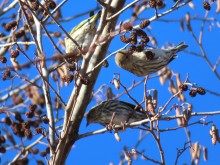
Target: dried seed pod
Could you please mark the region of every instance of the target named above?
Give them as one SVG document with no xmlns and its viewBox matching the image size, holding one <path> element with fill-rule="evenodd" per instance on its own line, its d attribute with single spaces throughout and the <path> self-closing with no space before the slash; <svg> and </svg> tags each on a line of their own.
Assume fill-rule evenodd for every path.
<svg viewBox="0 0 220 165">
<path fill-rule="evenodd" d="M 150 51 L 145 51 L 147 52 L 144 52 L 147 59 L 149 60 L 153 60 L 155 54 Z"/>
<path fill-rule="evenodd" d="M 45 157 L 47 154 L 47 152 L 43 151 L 41 153 L 40 151 L 40 156 Z"/>
<path fill-rule="evenodd" d="M 182 126 L 183 125 L 182 120 L 182 118 L 177 118 L 177 122 L 178 126 Z M 181 115 L 179 108 L 180 107 L 176 107 L 175 110 L 175 112 L 177 116 L 180 115 Z"/>
<path fill-rule="evenodd" d="M 189 95 L 192 97 L 195 97 L 197 93 L 197 90 L 195 89 L 190 89 Z"/>
<path fill-rule="evenodd" d="M 120 88 L 120 84 L 118 79 L 114 78 L 113 81 L 114 87 L 115 85 L 116 90 L 119 90 Z"/>
<path fill-rule="evenodd" d="M 124 29 L 127 31 L 131 31 L 133 28 L 131 24 L 132 23 L 126 22 L 121 26 L 123 26 L 123 30 Z"/>
<path fill-rule="evenodd" d="M 220 0 L 217 0 L 217 6 L 216 13 L 219 13 L 220 11 Z"/>
<path fill-rule="evenodd" d="M 24 121 L 22 118 L 20 113 L 19 112 L 15 112 L 14 115 L 15 115 L 15 119 L 21 123 Z"/>
<path fill-rule="evenodd" d="M 214 144 L 215 145 L 218 140 L 219 142 L 219 134 L 218 130 L 215 125 L 214 123 L 211 128 L 210 133 L 212 140 L 212 144 Z"/>
<path fill-rule="evenodd" d="M 20 30 L 19 31 L 14 33 L 15 38 L 18 39 L 25 35 L 25 31 L 22 29 Z"/>
<path fill-rule="evenodd" d="M 207 161 L 208 159 L 208 149 L 205 147 L 203 147 L 203 157 L 204 161 Z"/>
<path fill-rule="evenodd" d="M 43 128 L 39 127 L 38 126 L 35 130 L 36 134 L 43 134 Z"/>
<path fill-rule="evenodd" d="M 87 85 L 91 82 L 90 81 L 87 77 L 80 77 L 80 80 L 82 84 Z"/>
<path fill-rule="evenodd" d="M 149 0 L 148 2 L 150 7 L 152 8 L 156 8 L 157 4 L 158 3 L 154 0 Z"/>
<path fill-rule="evenodd" d="M 121 35 L 120 38 L 121 41 L 125 43 L 128 43 L 132 40 L 124 35 Z"/>
<path fill-rule="evenodd" d="M 130 43 L 133 45 L 136 45 L 137 43 L 137 34 L 134 30 L 130 35 L 130 41 L 131 39 Z"/>
<path fill-rule="evenodd" d="M 142 29 L 146 28 L 150 23 L 150 20 L 146 19 L 142 21 L 139 25 L 140 28 Z"/>
<path fill-rule="evenodd" d="M 104 60 L 104 62 L 102 64 L 103 67 L 107 68 L 109 65 L 108 61 L 106 60 Z"/>
<path fill-rule="evenodd" d="M 35 11 L 37 11 L 39 8 L 39 4 L 38 0 L 35 0 L 31 2 L 31 8 Z"/>
<path fill-rule="evenodd" d="M 47 8 L 51 9 L 52 10 L 56 8 L 56 3 L 55 2 L 51 0 L 52 1 L 46 1 L 46 4 Z"/>
<path fill-rule="evenodd" d="M 138 52 L 142 52 L 144 49 L 144 44 L 139 44 L 138 46 L 137 44 L 135 51 Z"/>
<path fill-rule="evenodd" d="M 156 107 L 157 109 L 157 102 L 158 96 L 158 92 L 159 91 L 155 90 L 153 92 L 153 99 L 152 100 L 154 110 Z"/>
<path fill-rule="evenodd" d="M 188 116 L 188 121 L 190 119 L 192 111 L 192 104 L 188 104 L 187 110 Z"/>
<path fill-rule="evenodd" d="M 133 45 L 129 47 L 128 50 L 129 53 L 133 53 L 136 49 L 136 46 Z"/>
<path fill-rule="evenodd" d="M 39 153 L 39 149 L 37 148 L 32 148 L 28 150 L 30 153 L 34 154 L 34 155 Z"/>
<path fill-rule="evenodd" d="M 180 21 L 180 29 L 183 33 L 184 29 L 184 20 L 182 18 Z"/>
<path fill-rule="evenodd" d="M 27 118 L 33 118 L 34 116 L 34 112 L 26 112 L 25 115 Z"/>
<path fill-rule="evenodd" d="M 14 21 L 10 22 L 4 25 L 5 30 L 9 31 L 13 28 L 17 26 L 17 21 Z"/>
<path fill-rule="evenodd" d="M 6 125 L 10 126 L 12 123 L 12 122 L 11 118 L 7 116 L 7 117 L 4 118 L 3 121 Z"/>
<path fill-rule="evenodd" d="M 118 132 L 114 132 L 114 136 L 116 140 L 116 141 L 120 142 L 121 140 L 120 136 L 119 136 Z"/>
<path fill-rule="evenodd" d="M 161 84 L 162 84 L 163 86 L 166 81 L 167 80 L 171 78 L 172 74 L 171 70 L 167 67 L 166 67 L 162 68 L 162 69 L 158 71 L 158 75 L 160 76 L 159 79 Z"/>
<path fill-rule="evenodd" d="M 188 3 L 189 7 L 192 7 L 190 8 L 195 9 L 195 6 L 193 2 L 192 1 Z"/>
<path fill-rule="evenodd" d="M 6 140 L 4 136 L 0 136 L 0 145 L 6 142 Z"/>
<path fill-rule="evenodd" d="M 1 146 L 0 149 L 0 153 L 5 153 L 6 151 L 5 147 Z"/>
<path fill-rule="evenodd" d="M 36 110 L 37 106 L 36 104 L 30 104 L 29 106 L 29 110 L 32 112 L 34 112 Z"/>
<path fill-rule="evenodd" d="M 33 135 L 32 136 L 32 131 L 29 129 L 25 129 L 24 133 L 26 138 L 29 139 L 31 139 Z"/>
<path fill-rule="evenodd" d="M 61 37 L 61 33 L 58 31 L 57 31 L 53 33 L 54 37 L 58 38 Z"/>
<path fill-rule="evenodd" d="M 191 25 L 190 20 L 191 22 L 191 18 L 189 13 L 186 13 L 185 18 L 186 22 L 186 26 L 188 30 L 188 31 L 192 31 Z"/>
<path fill-rule="evenodd" d="M 0 56 L 0 62 L 2 63 L 6 63 L 7 62 L 7 58 L 3 56 Z"/>
<path fill-rule="evenodd" d="M 63 82 L 67 82 L 68 84 L 72 82 L 74 77 L 73 74 L 68 74 L 66 75 L 65 75 L 61 78 Z"/>
<path fill-rule="evenodd" d="M 13 50 L 10 55 L 11 58 L 17 58 L 19 56 L 19 52 L 20 53 L 18 49 L 14 50 Z"/>
<path fill-rule="evenodd" d="M 156 4 L 159 9 L 163 9 L 161 8 L 165 7 L 165 5 L 162 0 L 156 0 Z"/>
<path fill-rule="evenodd" d="M 142 42 L 146 44 L 150 41 L 149 37 L 142 36 L 141 39 Z"/>
<path fill-rule="evenodd" d="M 43 121 L 45 124 L 49 124 L 49 120 L 48 117 L 44 116 L 46 117 L 43 117 Z"/>
<path fill-rule="evenodd" d="M 199 87 L 195 90 L 197 90 L 197 93 L 201 95 L 205 95 L 206 93 L 205 89 L 201 88 L 203 87 Z"/>
<path fill-rule="evenodd" d="M 187 91 L 188 90 L 188 86 L 186 84 L 182 84 L 182 83 L 179 85 L 179 89 L 182 91 Z"/>
<path fill-rule="evenodd" d="M 142 38 L 143 37 L 147 37 L 147 35 L 142 29 L 139 29 L 135 30 L 136 34 Z"/>
<path fill-rule="evenodd" d="M 204 9 L 209 11 L 211 8 L 210 4 L 208 3 L 210 2 L 204 1 L 203 3 L 203 7 Z"/>
<path fill-rule="evenodd" d="M 72 72 L 73 72 L 77 69 L 76 68 L 75 64 L 68 64 L 67 69 Z"/>
<path fill-rule="evenodd" d="M 107 87 L 106 92 L 106 96 L 107 100 L 108 100 L 112 99 L 114 95 L 112 91 L 112 88 L 111 87 Z"/>
</svg>

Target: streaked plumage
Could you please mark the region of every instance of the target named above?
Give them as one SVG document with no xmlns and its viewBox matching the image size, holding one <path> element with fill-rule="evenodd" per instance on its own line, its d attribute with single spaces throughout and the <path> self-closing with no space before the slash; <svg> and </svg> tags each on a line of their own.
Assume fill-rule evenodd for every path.
<svg viewBox="0 0 220 165">
<path fill-rule="evenodd" d="M 87 19 L 83 21 L 78 25 L 72 29 L 70 33 L 69 33 L 71 37 L 75 40 L 84 51 L 88 49 L 96 33 L 96 27 L 99 17 L 100 19 L 101 13 L 102 12 L 99 12 L 95 15 L 94 15 Z M 66 37 L 65 40 L 66 49 L 66 53 L 75 52 L 77 53 L 78 51 L 77 46 L 72 42 L 70 38 Z"/>
<path fill-rule="evenodd" d="M 141 113 L 136 110 L 135 109 L 136 106 L 132 104 L 123 101 L 113 100 L 107 100 L 109 101 L 104 101 L 97 105 L 91 108 L 91 109 L 86 116 L 87 118 L 87 125 L 91 124 L 92 123 L 98 123 L 104 126 L 108 125 L 112 118 L 114 112 L 115 114 L 115 118 L 114 116 L 113 124 L 119 125 L 126 122 L 127 123 L 131 123 L 133 122 L 142 120 L 147 118 L 147 116 L 143 113 Z"/>
<path fill-rule="evenodd" d="M 115 61 L 118 66 L 136 75 L 137 76 L 145 76 L 158 71 L 167 65 L 176 57 L 176 53 L 177 53 L 183 50 L 189 46 L 182 42 L 180 44 L 172 48 L 168 49 L 157 49 L 149 48 L 145 49 L 141 52 L 135 52 L 131 53 L 130 54 L 128 50 L 122 50 L 117 53 L 115 57 Z M 148 52 L 149 51 L 153 53 L 153 57 L 154 58 L 150 59 L 146 56 L 146 52 Z"/>
</svg>

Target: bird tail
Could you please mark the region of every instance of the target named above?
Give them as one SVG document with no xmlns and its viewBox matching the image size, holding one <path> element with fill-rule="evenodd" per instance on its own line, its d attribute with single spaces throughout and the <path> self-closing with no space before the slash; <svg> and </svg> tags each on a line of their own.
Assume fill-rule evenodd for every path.
<svg viewBox="0 0 220 165">
<path fill-rule="evenodd" d="M 181 43 L 174 47 L 170 49 L 173 53 L 176 53 L 181 51 L 188 47 L 188 45 L 187 45 L 183 42 L 181 42 Z"/>
</svg>

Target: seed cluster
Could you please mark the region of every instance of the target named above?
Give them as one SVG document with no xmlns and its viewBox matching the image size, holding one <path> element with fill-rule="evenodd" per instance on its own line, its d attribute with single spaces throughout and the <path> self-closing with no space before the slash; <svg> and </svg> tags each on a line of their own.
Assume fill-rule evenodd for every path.
<svg viewBox="0 0 220 165">
<path fill-rule="evenodd" d="M 130 33 L 130 37 L 128 37 L 124 34 L 121 35 L 120 38 L 121 41 L 127 44 L 128 43 L 132 44 L 131 45 L 128 49 L 130 52 L 135 52 L 133 51 L 140 52 L 144 50 L 144 48 L 150 40 L 146 33 L 141 29 L 143 29 L 147 27 L 150 23 L 150 21 L 148 20 L 143 20 L 139 25 L 140 29 L 133 29 L 132 25 L 128 22 L 124 23 L 122 26 L 125 31 Z M 140 38 L 140 40 L 138 43 L 138 39 Z"/>
<path fill-rule="evenodd" d="M 191 87 L 190 91 L 189 89 L 189 94 L 191 97 L 195 97 L 197 94 L 197 93 L 201 95 L 205 95 L 206 93 L 205 89 L 204 89 L 201 87 Z M 179 89 L 183 91 L 187 91 L 188 89 L 188 85 L 183 83 L 179 85 Z"/>
</svg>

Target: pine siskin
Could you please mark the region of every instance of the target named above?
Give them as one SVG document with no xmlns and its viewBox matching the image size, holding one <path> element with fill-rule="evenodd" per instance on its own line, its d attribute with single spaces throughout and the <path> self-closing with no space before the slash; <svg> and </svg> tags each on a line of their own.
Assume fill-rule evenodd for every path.
<svg viewBox="0 0 220 165">
<path fill-rule="evenodd" d="M 109 101 L 104 101 L 97 105 L 91 108 L 91 109 L 86 116 L 87 118 L 87 126 L 92 123 L 98 123 L 104 126 L 108 125 L 112 118 L 114 112 L 115 114 L 115 115 L 113 119 L 113 124 L 118 125 L 122 124 L 123 123 L 130 123 L 142 120 L 148 118 L 146 117 L 148 116 L 143 113 L 137 111 L 141 109 L 136 108 L 138 109 L 135 108 L 136 106 L 132 104 L 123 101 L 113 100 L 107 100 Z"/>
<path fill-rule="evenodd" d="M 176 53 L 181 51 L 188 47 L 184 42 L 181 42 L 180 44 L 172 48 L 168 49 L 159 49 L 147 48 L 140 52 L 135 52 L 131 53 L 127 50 L 122 50 L 117 53 L 115 57 L 115 61 L 118 66 L 136 75 L 137 76 L 145 76 L 147 75 L 158 71 L 167 65 L 176 57 Z"/>
<path fill-rule="evenodd" d="M 95 15 L 94 15 L 83 21 L 78 25 L 72 29 L 70 33 L 69 33 L 72 38 L 77 42 L 83 51 L 89 50 L 88 49 L 96 33 L 96 27 L 99 17 L 100 19 L 101 13 L 102 12 L 99 12 Z M 66 37 L 65 40 L 66 49 L 66 53 L 69 53 L 74 52 L 74 54 L 78 54 L 79 52 L 79 51 L 76 45 L 72 42 L 70 38 Z"/>
</svg>

